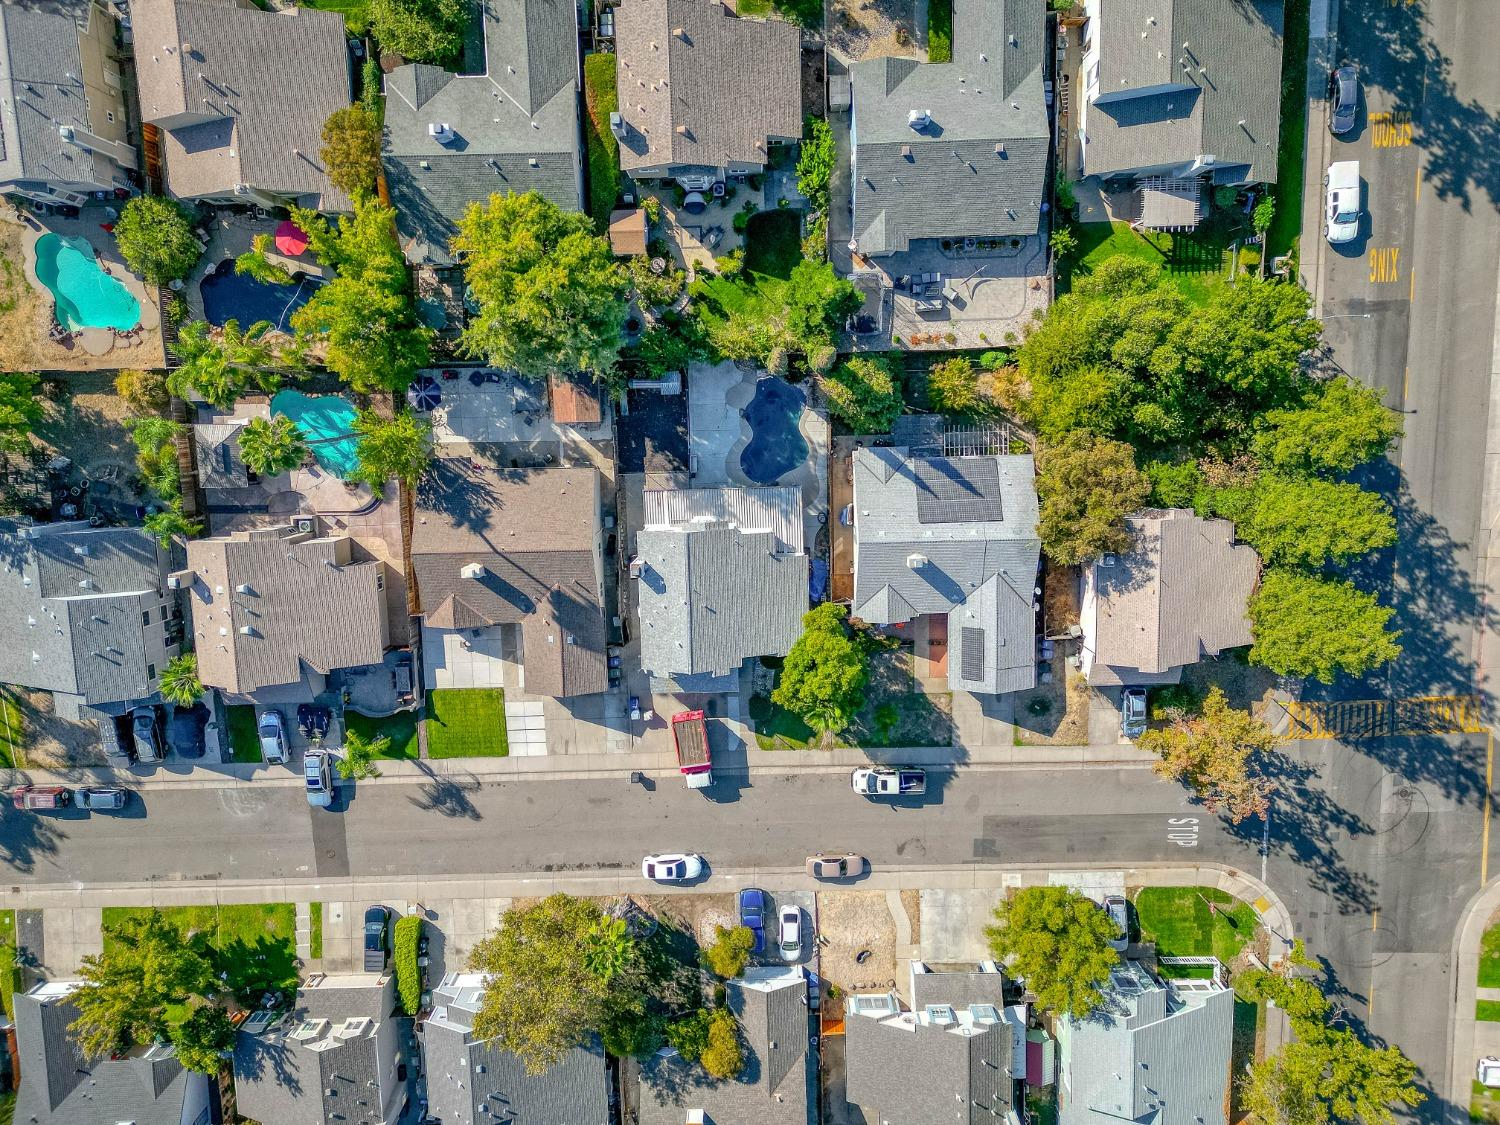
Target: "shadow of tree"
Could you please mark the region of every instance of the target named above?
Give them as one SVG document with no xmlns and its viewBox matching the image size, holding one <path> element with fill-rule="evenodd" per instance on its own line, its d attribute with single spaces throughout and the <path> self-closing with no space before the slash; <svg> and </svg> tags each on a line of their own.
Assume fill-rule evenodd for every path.
<svg viewBox="0 0 1500 1125">
<path fill-rule="evenodd" d="M 12 870 L 25 874 L 35 871 L 39 859 L 55 857 L 59 852 L 60 844 L 68 835 L 48 816 L 29 811 L 16 810 L 7 799 L 0 807 L 0 862 Z"/>
<path fill-rule="evenodd" d="M 472 801 L 469 795 L 479 790 L 481 784 L 476 775 L 467 773 L 461 777 L 437 774 L 424 760 L 416 763 L 418 768 L 429 780 L 420 787 L 417 795 L 406 799 L 412 804 L 423 811 L 433 811 L 450 818 L 482 819 L 482 815 Z"/>
</svg>

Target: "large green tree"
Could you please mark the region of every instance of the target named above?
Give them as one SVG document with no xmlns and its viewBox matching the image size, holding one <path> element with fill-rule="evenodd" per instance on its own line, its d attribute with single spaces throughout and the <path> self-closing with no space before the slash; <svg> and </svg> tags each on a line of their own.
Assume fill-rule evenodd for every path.
<svg viewBox="0 0 1500 1125">
<path fill-rule="evenodd" d="M 194 391 L 212 406 L 227 409 L 249 388 L 270 392 L 280 385 L 281 377 L 276 368 L 281 361 L 277 349 L 270 336 L 273 328 L 269 321 L 258 321 L 242 331 L 237 320 L 229 319 L 217 335 L 205 321 L 190 322 L 180 330 L 178 341 L 170 347 L 180 364 L 167 375 L 167 389 L 178 398 L 190 399 Z"/>
<path fill-rule="evenodd" d="M 1221 811 L 1234 823 L 1253 815 L 1265 814 L 1273 784 L 1259 768 L 1260 759 L 1274 752 L 1282 740 L 1265 724 L 1246 711 L 1232 709 L 1222 689 L 1216 685 L 1209 690 L 1198 715 L 1184 716 L 1165 728 L 1147 730 L 1137 740 L 1138 748 L 1157 754 L 1156 773 L 1181 782 L 1198 796 L 1209 811 Z"/>
<path fill-rule="evenodd" d="M 415 62 L 450 63 L 457 59 L 463 49 L 463 33 L 469 10 L 464 0 L 370 0 L 369 15 L 371 31 L 383 49 Z"/>
<path fill-rule="evenodd" d="M 374 412 L 366 410 L 357 414 L 354 427 L 359 438 L 357 452 L 358 465 L 352 478 L 367 483 L 376 495 L 381 495 L 387 482 L 394 477 L 407 487 L 413 487 L 431 462 L 431 426 L 429 420 L 404 411 L 387 420 Z"/>
<path fill-rule="evenodd" d="M 275 476 L 301 466 L 308 456 L 308 449 L 304 435 L 295 422 L 283 415 L 276 415 L 269 418 L 257 417 L 247 422 L 240 432 L 238 441 L 241 459 L 250 470 L 262 477 Z"/>
<path fill-rule="evenodd" d="M 904 409 L 901 391 L 902 377 L 899 365 L 892 357 L 882 354 L 857 354 L 838 363 L 819 380 L 825 395 L 829 411 L 855 434 L 887 434 Z"/>
<path fill-rule="evenodd" d="M 718 976 L 728 979 L 739 976 L 745 969 L 754 945 L 754 934 L 747 926 L 724 927 L 717 925 L 715 939 L 704 951 L 704 959 L 709 969 Z"/>
<path fill-rule="evenodd" d="M 182 1065 L 189 1070 L 215 1076 L 223 1065 L 225 1055 L 234 1047 L 238 1032 L 224 1008 L 216 1004 L 200 1001 L 189 1005 L 186 1015 L 174 1023 L 170 1033 L 170 1040 Z"/>
<path fill-rule="evenodd" d="M 1255 454 L 1267 465 L 1287 473 L 1341 475 L 1383 454 L 1402 430 L 1400 416 L 1382 404 L 1378 392 L 1345 378 L 1335 378 L 1319 385 L 1306 404 L 1266 412 L 1253 442 Z"/>
<path fill-rule="evenodd" d="M 22 452 L 30 446 L 29 435 L 45 414 L 44 402 L 37 392 L 41 380 L 37 374 L 25 372 L 0 373 L 0 452 Z"/>
<path fill-rule="evenodd" d="M 478 308 L 465 330 L 460 344 L 467 354 L 537 379 L 556 373 L 584 372 L 616 385 L 616 357 L 621 344 L 629 279 L 612 255 L 607 239 L 596 235 L 586 214 L 564 211 L 533 191 L 522 195 L 492 195 L 486 204 L 471 204 L 461 221 L 452 246 L 465 260 L 465 275 Z"/>
<path fill-rule="evenodd" d="M 1118 935 L 1115 925 L 1096 902 L 1065 886 L 1037 886 L 1019 889 L 995 909 L 995 924 L 984 929 L 990 952 L 1014 975 L 1022 978 L 1043 1009 L 1082 1019 L 1102 1002 L 1101 988 L 1119 957 L 1109 944 Z"/>
<path fill-rule="evenodd" d="M 177 202 L 162 196 L 140 195 L 127 201 L 114 225 L 114 234 L 122 256 L 129 268 L 153 285 L 161 286 L 186 277 L 201 257 L 202 249 L 194 236 L 188 212 Z"/>
<path fill-rule="evenodd" d="M 1048 556 L 1062 565 L 1077 565 L 1104 552 L 1124 552 L 1131 543 L 1123 518 L 1141 507 L 1150 491 L 1149 483 L 1135 465 L 1133 451 L 1124 443 L 1096 437 L 1085 432 L 1073 432 L 1056 443 L 1042 446 L 1038 453 L 1037 489 L 1040 503 L 1039 534 Z"/>
<path fill-rule="evenodd" d="M 1340 671 L 1356 676 L 1386 664 L 1401 654 L 1400 633 L 1388 627 L 1394 611 L 1348 582 L 1281 570 L 1270 570 L 1248 608 L 1254 640 L 1249 659 L 1281 675 L 1316 678 L 1328 684 Z"/>
<path fill-rule="evenodd" d="M 1370 551 L 1392 545 L 1396 539 L 1396 522 L 1390 507 L 1383 498 L 1352 483 L 1310 478 L 1296 479 L 1264 475 L 1255 484 L 1248 515 L 1237 522 L 1237 535 L 1253 546 L 1267 565 L 1284 565 L 1318 569 L 1330 563 L 1342 564 Z"/>
<path fill-rule="evenodd" d="M 952 415 L 970 415 L 979 410 L 983 403 L 978 386 L 978 375 L 971 361 L 965 356 L 955 356 L 933 364 L 927 375 L 927 395 L 929 406 L 935 411 Z"/>
<path fill-rule="evenodd" d="M 323 124 L 320 156 L 325 166 L 329 180 L 340 190 L 351 197 L 375 190 L 381 164 L 382 128 L 378 116 L 360 104 L 337 108 Z"/>
<path fill-rule="evenodd" d="M 836 733 L 845 728 L 863 703 L 869 668 L 868 654 L 863 639 L 852 633 L 847 623 L 848 609 L 834 603 L 824 603 L 803 616 L 803 633 L 793 645 L 784 662 L 778 683 L 772 695 L 773 702 L 799 716 L 811 727 L 819 732 Z"/>
<path fill-rule="evenodd" d="M 190 539 L 201 533 L 203 524 L 189 519 L 184 515 L 181 496 L 172 496 L 166 508 L 147 514 L 143 520 L 143 529 L 155 537 L 162 548 L 168 548 L 177 539 Z M 173 474 L 172 479 L 175 487 L 177 466 L 175 445 L 163 451 L 163 466 L 170 464 L 170 470 Z M 164 459 L 170 457 L 170 463 Z"/>
</svg>

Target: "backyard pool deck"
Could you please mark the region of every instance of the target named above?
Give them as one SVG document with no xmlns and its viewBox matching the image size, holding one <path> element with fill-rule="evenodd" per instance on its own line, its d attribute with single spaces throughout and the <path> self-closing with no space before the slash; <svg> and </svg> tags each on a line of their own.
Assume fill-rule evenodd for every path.
<svg viewBox="0 0 1500 1125">
<path fill-rule="evenodd" d="M 206 319 L 201 287 L 202 280 L 227 260 L 232 260 L 252 249 L 253 239 L 260 234 L 273 235 L 280 221 L 271 218 L 259 219 L 249 214 L 219 211 L 208 227 L 208 242 L 202 258 L 185 281 L 181 294 L 187 304 L 189 320 Z M 293 259 L 273 252 L 266 255 L 269 261 L 292 272 L 300 271 L 309 276 L 322 277 L 326 274 L 309 251 Z M 248 323 L 242 321 L 241 326 L 248 327 Z"/>
<path fill-rule="evenodd" d="M 38 299 L 29 302 L 18 323 L 7 326 L 12 356 L 25 360 L 24 366 L 40 370 L 83 370 L 162 367 L 166 359 L 160 328 L 161 316 L 154 287 L 148 287 L 126 267 L 112 235 L 102 227 L 112 219 L 104 203 L 89 203 L 77 219 L 38 214 L 8 206 L 0 207 L 0 223 L 7 226 L 7 245 L 14 243 L 26 284 Z M 49 331 L 56 311 L 53 293 L 37 278 L 37 242 L 50 232 L 68 240 L 84 240 L 112 275 L 134 297 L 140 307 L 139 333 L 121 337 L 104 328 L 82 328 L 63 343 L 50 338 Z M 108 207 L 118 214 L 118 203 Z"/>
</svg>

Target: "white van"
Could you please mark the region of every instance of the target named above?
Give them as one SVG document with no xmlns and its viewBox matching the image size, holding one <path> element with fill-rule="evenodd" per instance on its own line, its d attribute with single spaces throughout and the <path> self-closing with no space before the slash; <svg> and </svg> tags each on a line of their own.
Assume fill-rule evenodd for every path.
<svg viewBox="0 0 1500 1125">
<path fill-rule="evenodd" d="M 1330 164 L 1325 179 L 1325 220 L 1327 241 L 1331 244 L 1342 244 L 1354 240 L 1358 234 L 1361 211 L 1361 187 L 1358 161 L 1341 161 Z"/>
</svg>

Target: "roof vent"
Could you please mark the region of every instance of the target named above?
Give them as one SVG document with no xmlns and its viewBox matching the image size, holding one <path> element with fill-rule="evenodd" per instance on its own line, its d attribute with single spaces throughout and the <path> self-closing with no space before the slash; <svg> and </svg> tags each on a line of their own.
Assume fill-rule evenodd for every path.
<svg viewBox="0 0 1500 1125">
<path fill-rule="evenodd" d="M 429 123 L 427 127 L 429 138 L 442 145 L 447 145 L 456 138 L 448 123 Z"/>
<path fill-rule="evenodd" d="M 486 572 L 486 568 L 480 563 L 468 563 L 461 568 L 461 576 L 465 578 L 474 579 L 479 579 L 485 576 Z"/>
<path fill-rule="evenodd" d="M 1004 157 L 1006 153 L 1005 143 L 1000 142 L 995 145 L 995 153 L 997 156 Z"/>
<path fill-rule="evenodd" d="M 908 160 L 912 160 L 912 148 L 910 144 L 903 144 L 901 147 L 901 155 Z"/>
<path fill-rule="evenodd" d="M 618 139 L 624 139 L 626 131 L 622 116 L 619 112 L 613 111 L 610 115 L 609 123 L 612 134 Z"/>
<path fill-rule="evenodd" d="M 687 37 L 685 27 L 679 26 L 672 29 L 672 35 L 677 38 L 687 43 Z"/>
<path fill-rule="evenodd" d="M 90 555 L 90 550 L 88 546 L 83 544 L 77 544 L 73 546 L 73 551 L 75 555 L 86 557 Z"/>
<path fill-rule="evenodd" d="M 78 585 L 80 589 L 90 590 L 94 588 L 94 585 L 91 579 L 86 578 L 79 581 Z"/>
<path fill-rule="evenodd" d="M 674 131 L 680 135 L 686 135 L 688 132 L 688 128 L 685 124 L 680 124 L 675 127 Z"/>
<path fill-rule="evenodd" d="M 918 570 L 928 565 L 929 559 L 925 555 L 918 553 L 912 553 L 906 557 L 906 564 L 910 570 Z"/>
<path fill-rule="evenodd" d="M 915 131 L 921 132 L 927 129 L 932 123 L 932 118 L 929 110 L 921 110 L 913 109 L 908 112 L 908 126 Z"/>
<path fill-rule="evenodd" d="M 539 162 L 536 157 L 528 158 L 528 165 L 533 168 L 539 167 Z"/>
<path fill-rule="evenodd" d="M 241 635 L 252 636 L 258 635 L 257 634 L 254 626 L 248 625 L 239 627 L 238 631 Z"/>
<path fill-rule="evenodd" d="M 243 583 L 236 585 L 235 589 L 237 593 L 247 595 L 252 593 L 252 587 L 247 583 Z"/>
</svg>

